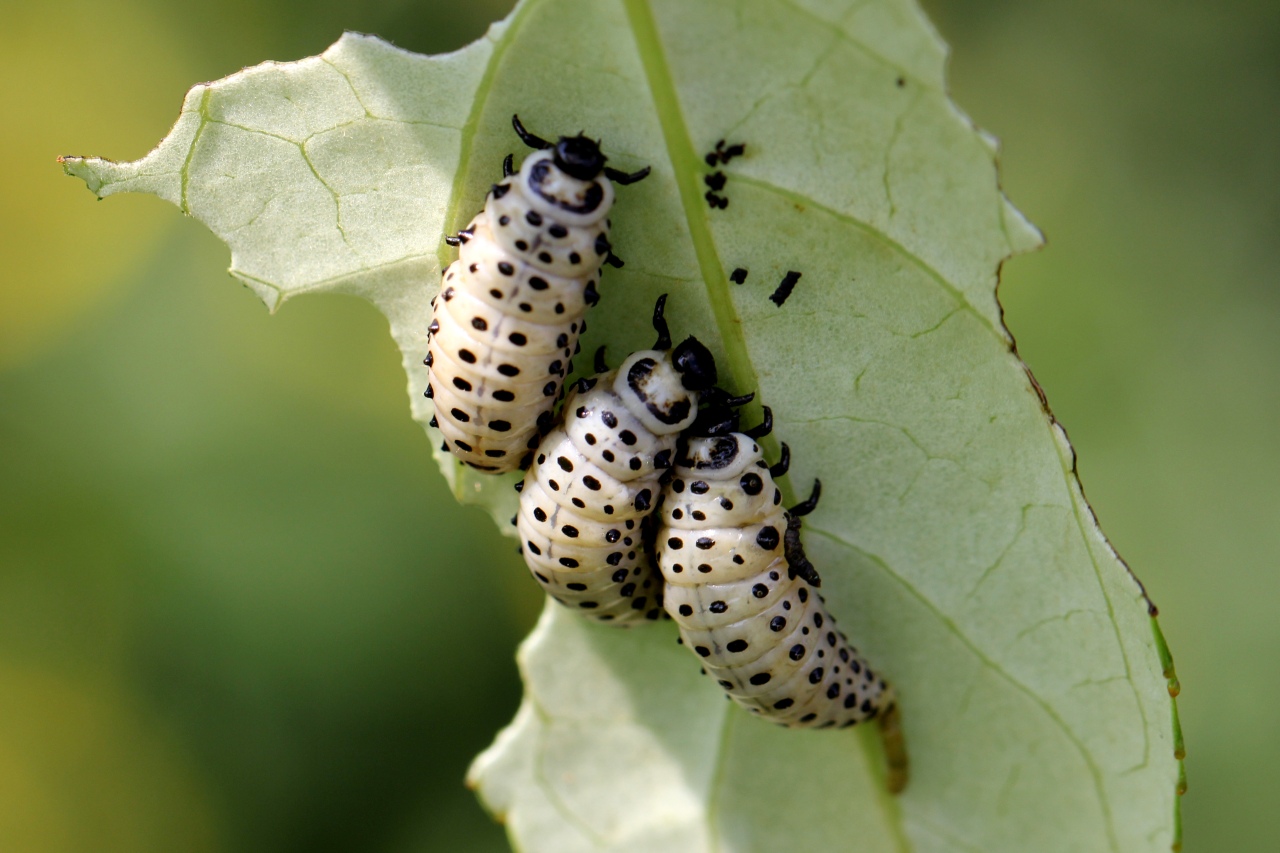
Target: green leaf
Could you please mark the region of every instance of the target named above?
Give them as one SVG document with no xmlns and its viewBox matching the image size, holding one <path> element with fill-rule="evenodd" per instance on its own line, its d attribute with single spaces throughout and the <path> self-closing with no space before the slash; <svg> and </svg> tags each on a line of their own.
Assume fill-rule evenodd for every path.
<svg viewBox="0 0 1280 853">
<path fill-rule="evenodd" d="M 995 290 L 1000 262 L 1039 244 L 1039 236 L 998 191 L 994 140 L 974 128 L 945 95 L 943 44 L 909 0 L 527 0 L 478 43 L 445 57 L 418 57 L 370 37 L 346 35 L 322 56 L 288 64 L 266 64 L 191 90 L 176 127 L 156 151 L 134 164 L 65 157 L 64 166 L 97 193 L 154 192 L 204 222 L 232 248 L 232 272 L 274 309 L 295 293 L 331 291 L 361 295 L 381 308 L 403 353 L 413 416 L 426 425 L 425 328 L 441 268 L 453 255 L 441 238 L 476 212 L 505 155 L 519 147 L 508 125 L 513 111 L 544 136 L 586 129 L 622 170 L 652 164 L 652 178 L 619 191 L 613 240 L 627 267 L 607 273 L 583 349 L 607 343 L 615 356 L 648 343 L 647 314 L 657 293 L 668 292 L 674 330 L 710 342 L 734 391 L 757 390 L 793 452 L 793 493 L 821 474 L 825 494 L 805 538 L 833 614 L 898 688 L 914 778 L 901 798 L 885 794 L 876 733 L 778 730 L 727 703 L 666 625 L 613 631 L 551 606 L 519 654 L 527 695 L 516 720 L 474 764 L 471 780 L 523 850 L 676 850 L 1149 851 L 1177 845 L 1180 752 L 1171 664 L 1143 590 L 1102 536 L 1076 480 L 1073 452 L 1004 330 Z M 440 456 L 456 494 L 505 520 L 513 511 L 512 477 L 483 479 Z M 711 210 L 703 198 L 704 154 L 720 139 L 747 143 L 747 155 L 726 165 L 728 209 Z M 788 269 L 804 275 L 782 308 L 767 299 Z M 746 285 L 730 285 L 726 270 L 748 268 Z"/>
</svg>

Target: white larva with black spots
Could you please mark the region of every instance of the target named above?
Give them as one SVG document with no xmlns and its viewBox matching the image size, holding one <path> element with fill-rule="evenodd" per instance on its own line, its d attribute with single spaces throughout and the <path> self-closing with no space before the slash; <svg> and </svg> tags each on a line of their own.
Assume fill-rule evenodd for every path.
<svg viewBox="0 0 1280 853">
<path fill-rule="evenodd" d="M 451 243 L 459 245 L 459 258 L 445 270 L 440 293 L 432 300 L 426 395 L 436 403 L 431 425 L 442 430 L 445 447 L 474 469 L 496 473 L 527 466 L 531 450 L 553 423 L 552 413 L 585 327 L 585 310 L 595 303 L 603 263 L 621 264 L 610 252 L 608 214 L 615 198 L 611 178 L 625 184 L 644 177 L 648 169 L 629 175 L 608 168 L 596 142 L 581 136 L 561 139 L 553 145 L 530 134 L 514 119 L 516 130 L 537 152 L 527 157 L 518 173 L 510 175 L 509 158 L 503 179 L 488 194 L 484 208 Z"/>
<path fill-rule="evenodd" d="M 786 458 L 771 471 L 753 434 L 726 430 L 721 433 L 688 437 L 664 493 L 655 553 L 666 584 L 665 607 L 678 624 L 683 643 L 699 655 L 705 670 L 741 705 L 761 717 L 786 726 L 822 728 L 850 726 L 873 718 L 893 707 L 893 692 L 859 655 L 829 615 L 822 597 L 812 588 L 819 581 L 799 544 L 799 516 L 812 509 L 816 496 L 788 513 L 773 477 L 785 472 Z"/>
<path fill-rule="evenodd" d="M 617 625 L 630 625 L 662 615 L 662 582 L 651 560 L 652 527 L 663 474 L 669 469 L 679 434 L 697 417 L 699 390 L 714 384 L 714 363 L 708 350 L 691 337 L 672 350 L 661 317 L 662 299 L 654 315 L 661 334 L 656 349 L 632 353 L 615 372 L 602 369 L 596 376 L 581 380 L 565 402 L 562 421 L 543 439 L 521 487 L 520 508 L 515 521 L 521 537 L 521 549 L 532 575 L 553 598 L 593 619 Z"/>
</svg>

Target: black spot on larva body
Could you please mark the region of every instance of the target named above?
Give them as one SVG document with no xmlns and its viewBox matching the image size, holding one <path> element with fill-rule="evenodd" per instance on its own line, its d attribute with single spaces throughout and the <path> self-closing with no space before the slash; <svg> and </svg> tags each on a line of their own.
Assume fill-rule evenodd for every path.
<svg viewBox="0 0 1280 853">
<path fill-rule="evenodd" d="M 587 585 L 579 582 L 573 582 L 566 585 L 568 589 L 575 591 L 587 591 Z"/>
<path fill-rule="evenodd" d="M 680 508 L 676 508 L 672 510 L 671 517 L 677 521 L 683 517 L 683 512 Z"/>
<path fill-rule="evenodd" d="M 575 568 L 579 567 L 579 563 L 576 559 L 565 557 L 561 557 L 559 561 L 561 565 L 567 568 Z"/>
<path fill-rule="evenodd" d="M 697 570 L 701 573 L 708 574 L 712 572 L 713 568 L 712 566 L 706 563 L 702 563 L 697 566 Z"/>
<path fill-rule="evenodd" d="M 763 583 L 757 583 L 752 588 L 752 593 L 755 598 L 763 598 L 767 596 L 769 592 L 769 588 Z"/>
<path fill-rule="evenodd" d="M 794 699 L 790 697 L 781 699 L 774 703 L 773 708 L 777 710 L 786 710 L 794 705 Z"/>
<path fill-rule="evenodd" d="M 534 571 L 534 576 L 541 582 L 545 584 L 550 582 L 548 578 L 544 575 L 539 572 Z"/>
<path fill-rule="evenodd" d="M 597 602 L 591 601 L 584 601 L 579 603 L 579 608 L 590 609 L 594 609 L 599 606 Z"/>
<path fill-rule="evenodd" d="M 633 583 L 628 583 L 620 588 L 619 593 L 624 597 L 630 597 L 636 592 L 636 585 Z"/>
<path fill-rule="evenodd" d="M 679 605 L 679 613 L 683 616 L 687 617 L 693 615 L 693 609 L 690 605 L 686 604 Z"/>
<path fill-rule="evenodd" d="M 620 441 L 629 446 L 636 444 L 637 438 L 632 431 L 624 429 L 619 434 Z"/>
<path fill-rule="evenodd" d="M 491 288 L 489 292 L 492 297 L 496 299 L 501 299 L 504 295 L 501 290 Z"/>
<path fill-rule="evenodd" d="M 858 705 L 858 697 L 856 693 L 851 693 L 845 696 L 843 703 L 843 707 L 847 709 L 851 709 Z"/>
<path fill-rule="evenodd" d="M 507 363 L 499 364 L 498 372 L 503 375 L 509 377 L 517 376 L 520 372 L 519 367 Z"/>
<path fill-rule="evenodd" d="M 537 227 L 542 224 L 542 216 L 535 211 L 528 211 L 525 215 L 526 221 L 532 226 Z"/>
<path fill-rule="evenodd" d="M 604 534 L 605 541 L 611 544 L 617 542 L 621 536 L 621 532 L 616 529 L 610 529 Z"/>
<path fill-rule="evenodd" d="M 532 540 L 526 541 L 526 545 L 531 552 L 535 555 L 541 555 L 541 550 Z"/>
<path fill-rule="evenodd" d="M 738 639 L 729 642 L 726 647 L 729 652 L 734 653 L 739 653 L 745 651 L 749 646 L 748 642 L 742 639 Z"/>
<path fill-rule="evenodd" d="M 816 684 L 823 679 L 824 669 L 821 667 L 816 667 L 809 675 L 809 682 L 812 684 Z"/>
<path fill-rule="evenodd" d="M 783 616 L 775 616 L 770 622 L 769 627 L 772 632 L 777 633 L 785 629 L 787 621 Z"/>
<path fill-rule="evenodd" d="M 807 589 L 803 587 L 800 587 L 797 594 L 800 601 L 803 603 L 807 601 L 809 595 Z"/>
<path fill-rule="evenodd" d="M 631 471 L 639 471 L 643 467 L 643 463 L 639 457 L 632 457 L 628 464 Z"/>
<path fill-rule="evenodd" d="M 554 396 L 557 391 L 558 385 L 554 380 L 547 383 L 542 389 L 544 396 Z"/>
<path fill-rule="evenodd" d="M 452 380 L 452 384 L 457 388 L 465 392 L 468 392 L 472 390 L 471 384 L 466 380 L 459 377 L 454 377 Z"/>
<path fill-rule="evenodd" d="M 523 346 L 527 344 L 527 337 L 523 334 L 518 332 L 514 332 L 508 335 L 508 340 L 516 346 Z"/>
<path fill-rule="evenodd" d="M 809 713 L 800 718 L 799 722 L 804 723 L 811 722 L 818 717 L 816 713 Z"/>
<path fill-rule="evenodd" d="M 706 516 L 704 512 L 697 510 L 691 511 L 691 516 L 694 520 L 701 521 L 706 521 Z"/>
<path fill-rule="evenodd" d="M 696 646 L 695 650 L 700 656 L 704 657 L 708 657 L 711 653 L 709 649 L 705 647 L 701 646 Z"/>
<path fill-rule="evenodd" d="M 558 224 L 554 224 L 549 227 L 548 232 L 553 238 L 562 239 L 568 235 L 568 230 L 563 226 Z"/>
<path fill-rule="evenodd" d="M 697 480 L 690 485 L 690 492 L 697 495 L 702 495 L 708 492 L 710 487 L 705 481 Z"/>
<path fill-rule="evenodd" d="M 780 539 L 778 530 L 772 526 L 766 526 L 759 531 L 756 538 L 757 543 L 763 550 L 772 550 L 778 547 Z"/>
<path fill-rule="evenodd" d="M 741 477 L 739 484 L 743 491 L 750 496 L 759 495 L 763 488 L 763 483 L 760 477 L 753 472 L 749 472 Z"/>
<path fill-rule="evenodd" d="M 823 615 L 819 612 L 814 614 L 813 620 L 815 627 L 821 628 L 823 625 Z"/>
<path fill-rule="evenodd" d="M 726 602 L 719 600 L 713 602 L 709 605 L 708 610 L 713 613 L 718 614 L 724 613 L 728 608 Z"/>
<path fill-rule="evenodd" d="M 536 520 L 540 522 L 545 522 L 548 517 L 545 511 L 540 507 L 535 507 L 532 513 Z"/>
<path fill-rule="evenodd" d="M 493 399 L 503 402 L 509 402 L 514 401 L 515 397 L 514 393 L 505 389 L 498 389 L 492 392 Z"/>
<path fill-rule="evenodd" d="M 506 214 L 499 217 L 498 222 L 500 226 L 507 226 L 510 222 L 510 218 Z"/>
<path fill-rule="evenodd" d="M 617 566 L 621 561 L 624 554 L 620 551 L 616 551 L 609 554 L 606 558 L 607 563 L 612 566 Z"/>
<path fill-rule="evenodd" d="M 696 547 L 701 550 L 708 550 L 715 546 L 715 542 L 713 539 L 706 537 L 701 537 L 695 542 Z"/>
<path fill-rule="evenodd" d="M 634 506 L 637 512 L 642 512 L 649 510 L 652 502 L 652 492 L 648 489 L 643 489 L 636 497 L 634 501 Z"/>
<path fill-rule="evenodd" d="M 603 510 L 606 515 L 612 515 L 615 510 L 613 506 L 609 504 L 603 505 Z"/>
<path fill-rule="evenodd" d="M 561 530 L 564 535 L 570 538 L 577 538 L 579 535 L 579 530 L 575 527 L 571 525 L 563 525 Z"/>
<path fill-rule="evenodd" d="M 614 572 L 611 578 L 614 583 L 621 583 L 626 580 L 628 573 L 627 569 L 623 568 Z"/>
<path fill-rule="evenodd" d="M 601 419 L 605 426 L 612 429 L 617 427 L 618 423 L 616 415 L 610 411 L 606 411 L 601 414 Z"/>
<path fill-rule="evenodd" d="M 834 699 L 839 696 L 841 689 L 839 683 L 832 683 L 828 689 L 826 694 L 828 699 Z"/>
<path fill-rule="evenodd" d="M 670 537 L 667 543 L 670 548 L 674 550 L 679 550 L 683 548 L 683 540 L 677 537 Z"/>
<path fill-rule="evenodd" d="M 771 673 L 767 672 L 753 674 L 748 681 L 755 686 L 761 686 L 770 682 L 771 680 Z"/>
<path fill-rule="evenodd" d="M 457 420 L 465 423 L 470 421 L 470 416 L 465 412 L 455 407 L 450 410 L 450 414 Z"/>
<path fill-rule="evenodd" d="M 466 452 L 471 452 L 473 448 L 470 444 L 461 440 L 455 440 L 454 445 L 459 448 Z"/>
<path fill-rule="evenodd" d="M 605 461 L 610 463 L 614 462 L 616 458 L 613 452 L 609 450 L 602 450 L 602 457 Z"/>
<path fill-rule="evenodd" d="M 573 471 L 574 467 L 571 461 L 563 455 L 558 457 L 556 461 L 561 469 L 567 472 Z"/>
<path fill-rule="evenodd" d="M 548 484 L 552 489 L 554 491 L 559 491 L 560 487 L 558 481 L 552 479 L 548 479 Z"/>
<path fill-rule="evenodd" d="M 505 420 L 490 420 L 488 423 L 489 428 L 499 432 L 505 432 L 511 430 L 511 423 Z"/>
<path fill-rule="evenodd" d="M 479 331 L 483 331 L 487 330 L 487 323 L 482 317 L 474 317 L 471 322 L 472 326 Z"/>
<path fill-rule="evenodd" d="M 799 661 L 805 656 L 806 647 L 802 644 L 794 644 L 789 652 L 789 657 L 794 661 Z"/>
<path fill-rule="evenodd" d="M 532 311 L 532 306 L 530 303 L 522 302 L 518 306 L 521 311 L 525 313 L 528 313 Z"/>
<path fill-rule="evenodd" d="M 779 580 L 779 573 L 776 571 L 769 571 L 769 578 L 775 581 Z"/>
<path fill-rule="evenodd" d="M 582 478 L 583 485 L 588 489 L 594 491 L 599 491 L 602 486 L 598 479 L 592 476 L 588 475 Z"/>
<path fill-rule="evenodd" d="M 516 240 L 514 244 L 516 249 L 521 252 L 528 251 L 529 245 L 526 240 L 520 239 L 521 240 Z"/>
</svg>

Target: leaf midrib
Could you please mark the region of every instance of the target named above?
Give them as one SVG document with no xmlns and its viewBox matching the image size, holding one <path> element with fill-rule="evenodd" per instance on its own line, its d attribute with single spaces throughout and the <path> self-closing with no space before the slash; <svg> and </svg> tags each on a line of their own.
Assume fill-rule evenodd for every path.
<svg viewBox="0 0 1280 853">
<path fill-rule="evenodd" d="M 703 280 L 736 391 L 758 391 L 758 378 L 749 354 L 740 319 L 733 304 L 723 263 L 715 246 L 697 180 L 701 171 L 698 157 L 683 117 L 678 97 L 648 0 L 622 0 L 645 74 L 655 112 L 660 124 Z M 708 796 L 708 828 L 715 850 L 720 846 L 716 819 L 727 751 L 723 746 L 731 735 L 731 714 L 726 714 Z M 876 798 L 885 823 L 906 852 L 909 848 L 901 811 L 889 808 L 882 798 Z M 869 769 L 876 758 L 861 739 L 859 745 Z M 870 784 L 877 785 L 880 781 L 873 778 Z"/>
</svg>

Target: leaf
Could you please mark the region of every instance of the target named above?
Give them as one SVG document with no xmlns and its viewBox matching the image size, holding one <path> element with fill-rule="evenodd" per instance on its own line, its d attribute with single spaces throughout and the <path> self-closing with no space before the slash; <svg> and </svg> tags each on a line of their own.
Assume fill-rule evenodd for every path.
<svg viewBox="0 0 1280 853">
<path fill-rule="evenodd" d="M 65 157 L 64 166 L 100 196 L 127 190 L 160 194 L 205 223 L 232 247 L 232 272 L 274 309 L 295 293 L 332 291 L 364 295 L 384 312 L 404 355 L 413 417 L 426 424 L 425 327 L 442 265 L 453 256 L 441 238 L 470 218 L 516 141 L 508 127 L 513 111 L 543 135 L 587 129 L 622 170 L 652 164 L 652 178 L 619 191 L 613 240 L 627 267 L 607 273 L 584 349 L 607 343 L 615 356 L 648 343 L 647 313 L 657 293 L 670 292 L 673 327 L 711 344 L 734 391 L 757 390 L 793 451 L 793 494 L 821 473 L 825 494 L 805 536 L 834 615 L 899 688 L 914 779 L 899 799 L 884 793 L 876 734 L 778 730 L 726 703 L 664 624 L 628 632 L 592 625 L 550 606 L 519 654 L 527 692 L 520 714 L 473 766 L 470 780 L 527 851 L 762 849 L 936 851 L 1162 850 L 1177 844 L 1181 749 L 1171 663 L 1143 590 L 1103 537 L 1077 483 L 1073 452 L 1006 333 L 994 292 L 1001 261 L 1038 245 L 1039 235 L 998 192 L 994 140 L 975 129 L 945 95 L 943 44 L 907 0 L 613 0 L 527 0 L 479 42 L 448 56 L 422 57 L 349 33 L 319 58 L 256 67 L 190 91 L 177 125 L 157 150 L 134 164 Z M 484 479 L 440 458 L 457 495 L 505 519 L 513 513 L 512 477 Z M 713 211 L 703 199 L 704 154 L 720 139 L 747 143 L 747 155 L 724 166 L 730 207 Z M 782 308 L 767 298 L 788 269 L 804 275 Z M 725 276 L 738 265 L 751 271 L 742 287 Z"/>
</svg>

